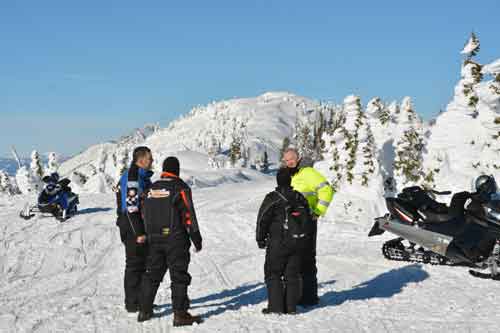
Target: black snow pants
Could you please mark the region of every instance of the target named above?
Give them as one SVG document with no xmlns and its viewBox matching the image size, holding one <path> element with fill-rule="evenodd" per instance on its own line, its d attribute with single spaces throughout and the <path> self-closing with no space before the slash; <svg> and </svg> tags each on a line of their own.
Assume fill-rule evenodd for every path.
<svg viewBox="0 0 500 333">
<path fill-rule="evenodd" d="M 191 282 L 191 277 L 188 272 L 188 268 L 190 261 L 190 241 L 187 238 L 183 239 L 176 239 L 168 242 L 151 240 L 149 246 L 149 253 L 145 273 L 142 280 L 141 312 L 152 312 L 153 303 L 157 293 L 159 286 L 162 281 L 168 268 L 170 274 L 171 288 L 171 298 L 173 311 L 181 311 L 186 310 L 190 307 L 187 289 Z"/>
<path fill-rule="evenodd" d="M 299 303 L 305 305 L 312 304 L 316 304 L 318 299 L 318 288 L 317 275 L 316 254 L 317 228 L 317 222 L 316 218 L 313 222 L 313 228 L 312 235 L 306 241 L 306 243 L 302 252 L 301 268 L 302 284 L 302 297 Z"/>
<path fill-rule="evenodd" d="M 304 240 L 292 240 L 284 242 L 280 240 L 275 241 L 271 240 L 266 250 L 266 256 L 264 268 L 265 279 L 268 295 L 268 311 L 275 313 L 292 313 L 296 311 L 296 306 L 300 299 L 302 291 L 301 272 L 301 252 L 303 249 Z"/>
<path fill-rule="evenodd" d="M 125 262 L 124 281 L 125 305 L 127 309 L 136 309 L 139 305 L 140 301 L 139 297 L 141 285 L 141 280 L 146 268 L 147 248 L 144 244 L 140 244 L 136 243 L 136 237 L 129 231 L 129 222 L 126 215 L 125 214 L 118 216 L 117 225 L 120 229 L 121 240 L 125 248 Z"/>
</svg>

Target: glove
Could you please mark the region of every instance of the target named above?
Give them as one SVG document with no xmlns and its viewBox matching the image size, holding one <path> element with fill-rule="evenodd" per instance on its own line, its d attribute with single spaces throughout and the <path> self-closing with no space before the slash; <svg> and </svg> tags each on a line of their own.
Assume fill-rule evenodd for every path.
<svg viewBox="0 0 500 333">
<path fill-rule="evenodd" d="M 259 240 L 261 241 L 257 241 L 257 246 L 258 244 L 259 249 L 265 249 L 267 244 L 265 243 L 267 243 L 266 240 Z"/>
<path fill-rule="evenodd" d="M 201 235 L 199 231 L 195 232 L 196 233 L 191 234 L 191 238 L 192 242 L 195 247 L 196 252 L 200 252 L 202 249 L 202 239 Z"/>
</svg>

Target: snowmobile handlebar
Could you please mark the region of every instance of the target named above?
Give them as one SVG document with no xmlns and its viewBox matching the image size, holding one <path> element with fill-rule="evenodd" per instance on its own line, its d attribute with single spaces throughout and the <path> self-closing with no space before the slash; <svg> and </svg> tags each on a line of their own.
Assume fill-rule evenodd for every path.
<svg viewBox="0 0 500 333">
<path fill-rule="evenodd" d="M 451 195 L 452 193 L 452 191 L 442 191 L 430 190 L 428 191 L 436 195 Z"/>
</svg>

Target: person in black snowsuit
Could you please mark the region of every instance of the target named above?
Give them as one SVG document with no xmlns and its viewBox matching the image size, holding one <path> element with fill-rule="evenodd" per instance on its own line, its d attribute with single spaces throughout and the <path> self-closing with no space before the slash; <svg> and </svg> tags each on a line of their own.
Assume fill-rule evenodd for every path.
<svg viewBox="0 0 500 333">
<path fill-rule="evenodd" d="M 129 169 L 124 172 L 120 179 L 119 184 L 115 187 L 116 191 L 117 205 L 117 218 L 116 225 L 119 227 L 121 240 L 125 247 L 125 254 L 126 260 L 124 276 L 125 307 L 128 312 L 137 312 L 139 309 L 139 297 L 142 275 L 145 271 L 146 257 L 147 256 L 145 244 L 145 232 L 140 210 L 140 202 L 145 192 L 151 185 L 150 179 L 153 173 L 150 171 L 153 161 L 150 149 L 146 147 L 137 147 L 133 153 L 133 160 Z"/>
<path fill-rule="evenodd" d="M 180 168 L 178 159 L 174 157 L 168 157 L 163 164 L 163 172 L 160 179 L 152 185 L 143 204 L 144 219 L 149 250 L 147 266 L 142 283 L 141 309 L 138 316 L 138 321 L 143 322 L 153 317 L 153 303 L 160 284 L 168 268 L 170 273 L 172 306 L 174 314 L 173 325 L 178 326 L 190 325 L 201 322 L 201 317 L 193 316 L 187 311 L 190 306 L 187 290 L 191 282 L 191 277 L 188 271 L 190 260 L 190 246 L 192 241 L 198 253 L 202 248 L 202 240 L 193 204 L 190 187 L 179 177 Z"/>
<path fill-rule="evenodd" d="M 287 313 L 292 314 L 296 313 L 296 306 L 300 299 L 302 292 L 301 269 L 302 252 L 310 239 L 313 225 L 311 215 L 307 201 L 299 192 L 293 190 L 291 186 L 291 175 L 289 169 L 283 168 L 277 172 L 277 181 L 278 185 L 275 191 L 268 193 L 261 206 L 258 214 L 256 230 L 256 240 L 259 248 L 266 249 L 266 255 L 264 269 L 265 279 L 268 295 L 268 306 L 261 312 L 265 313 Z M 303 221 L 300 234 L 291 234 L 292 222 L 288 220 L 290 215 L 299 216 Z"/>
</svg>

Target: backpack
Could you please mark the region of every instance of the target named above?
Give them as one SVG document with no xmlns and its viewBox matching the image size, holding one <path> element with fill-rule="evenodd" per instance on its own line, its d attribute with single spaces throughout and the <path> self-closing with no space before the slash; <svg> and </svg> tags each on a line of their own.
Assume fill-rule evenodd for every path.
<svg viewBox="0 0 500 333">
<path fill-rule="evenodd" d="M 310 216 L 310 211 L 308 205 L 297 204 L 293 204 L 283 195 L 279 192 L 275 191 L 281 198 L 286 204 L 285 207 L 285 219 L 283 225 L 284 234 L 289 237 L 295 239 L 300 239 L 306 237 L 310 232 L 312 226 L 312 222 Z"/>
<path fill-rule="evenodd" d="M 143 205 L 144 224 L 146 233 L 149 236 L 153 238 L 165 238 L 172 234 L 177 229 L 180 224 L 180 216 L 179 211 L 175 204 L 175 200 L 177 196 L 177 190 L 173 182 L 169 182 L 160 180 L 154 183 L 152 187 L 147 192 Z"/>
</svg>

